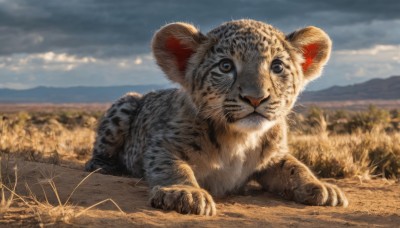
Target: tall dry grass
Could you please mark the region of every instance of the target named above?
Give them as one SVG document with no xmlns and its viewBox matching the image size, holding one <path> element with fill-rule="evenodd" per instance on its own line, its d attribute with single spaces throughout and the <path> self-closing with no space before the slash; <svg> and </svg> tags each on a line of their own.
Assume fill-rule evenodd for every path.
<svg viewBox="0 0 400 228">
<path fill-rule="evenodd" d="M 307 164 L 321 177 L 334 177 L 339 178 L 357 176 L 367 177 L 372 176 L 379 176 L 389 178 L 400 178 L 400 146 L 399 111 L 395 110 L 390 112 L 370 106 L 368 110 L 362 112 L 332 111 L 326 111 L 316 107 L 312 107 L 305 113 L 292 115 L 289 119 L 291 126 L 289 141 L 292 154 Z M 47 113 L 28 112 L 14 113 L 0 113 L 0 153 L 24 159 L 55 164 L 64 163 L 74 167 L 80 167 L 90 157 L 95 134 L 96 123 L 101 114 L 100 112 L 70 111 Z"/>
<path fill-rule="evenodd" d="M 291 153 L 314 170 L 318 176 L 340 178 L 357 176 L 364 178 L 369 178 L 375 176 L 387 178 L 400 178 L 400 145 L 399 112 L 396 110 L 389 111 L 370 106 L 367 111 L 359 112 L 348 112 L 343 110 L 333 111 L 325 111 L 316 107 L 311 108 L 306 114 L 295 114 L 289 121 L 292 127 L 292 132 L 290 135 L 290 145 Z"/>
<path fill-rule="evenodd" d="M 358 176 L 365 178 L 373 176 L 378 176 L 388 178 L 396 178 L 400 177 L 400 133 L 388 133 L 380 131 L 371 131 L 373 132 L 336 135 L 292 135 L 290 139 L 290 146 L 292 154 L 305 163 L 315 171 L 319 177 L 333 177 L 338 178 Z"/>
<path fill-rule="evenodd" d="M 90 157 L 95 134 L 94 130 L 96 123 L 96 119 L 94 116 L 79 114 L 53 113 L 55 114 L 27 113 L 12 113 L 4 114 L 0 120 L 0 153 L 28 160 L 56 164 L 63 162 L 73 165 L 82 163 Z"/>
</svg>

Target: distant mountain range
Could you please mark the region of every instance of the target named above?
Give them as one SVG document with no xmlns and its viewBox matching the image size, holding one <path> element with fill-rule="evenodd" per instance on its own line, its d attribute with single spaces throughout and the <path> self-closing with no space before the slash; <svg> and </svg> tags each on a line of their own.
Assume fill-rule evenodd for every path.
<svg viewBox="0 0 400 228">
<path fill-rule="evenodd" d="M 135 91 L 133 92 L 144 93 L 154 90 L 162 89 L 168 87 L 168 85 L 138 85 L 136 86 L 120 86 L 98 87 L 88 87 L 82 86 L 62 88 L 54 87 L 44 87 L 42 86 L 30 89 L 22 90 L 4 89 L 0 89 L 0 103 L 96 103 L 111 102 L 126 94 L 124 93 Z"/>
<path fill-rule="evenodd" d="M 352 85 L 344 86 L 334 86 L 323 90 L 315 91 L 306 91 L 302 93 L 299 99 L 299 102 L 322 101 L 343 101 L 370 100 L 391 100 L 400 99 L 400 76 L 394 76 L 384 79 L 372 79 L 368 81 L 361 83 Z"/>
<path fill-rule="evenodd" d="M 155 90 L 171 87 L 171 85 L 139 85 L 137 86 L 120 86 L 98 87 L 86 87 L 82 86 L 65 88 L 49 87 L 43 87 L 43 86 L 25 90 L 0 89 L 0 103 L 95 103 L 112 102 L 128 92 L 134 91 L 140 93 L 144 93 Z M 325 101 L 370 100 L 391 100 L 400 99 L 400 76 L 393 76 L 386 79 L 373 79 L 363 83 L 346 86 L 335 86 L 319 91 L 306 91 L 301 94 L 299 102 Z"/>
</svg>

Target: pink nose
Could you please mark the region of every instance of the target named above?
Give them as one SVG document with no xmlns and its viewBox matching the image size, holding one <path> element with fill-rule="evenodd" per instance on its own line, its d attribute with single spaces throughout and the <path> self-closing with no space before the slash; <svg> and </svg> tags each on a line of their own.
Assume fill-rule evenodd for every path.
<svg viewBox="0 0 400 228">
<path fill-rule="evenodd" d="M 269 98 L 269 96 L 267 97 L 260 97 L 256 98 L 251 96 L 245 96 L 244 95 L 243 100 L 249 103 L 254 107 L 258 107 L 260 104 L 261 103 Z"/>
</svg>

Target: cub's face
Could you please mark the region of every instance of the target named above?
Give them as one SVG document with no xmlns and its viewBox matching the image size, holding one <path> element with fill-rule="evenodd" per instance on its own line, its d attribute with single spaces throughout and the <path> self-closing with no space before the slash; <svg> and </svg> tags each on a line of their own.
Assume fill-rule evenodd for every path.
<svg viewBox="0 0 400 228">
<path fill-rule="evenodd" d="M 331 43 L 328 36 L 320 29 L 313 27 L 308 27 L 286 36 L 271 26 L 260 22 L 249 20 L 241 20 L 226 23 L 204 35 L 190 25 L 179 23 L 171 24 L 164 27 L 155 35 L 153 42 L 153 51 L 158 63 L 170 79 L 180 83 L 191 96 L 200 116 L 210 119 L 220 124 L 238 131 L 244 132 L 267 129 L 273 125 L 276 120 L 286 115 L 293 105 L 299 93 L 307 82 L 320 75 L 321 69 L 328 59 L 331 47 Z"/>
</svg>

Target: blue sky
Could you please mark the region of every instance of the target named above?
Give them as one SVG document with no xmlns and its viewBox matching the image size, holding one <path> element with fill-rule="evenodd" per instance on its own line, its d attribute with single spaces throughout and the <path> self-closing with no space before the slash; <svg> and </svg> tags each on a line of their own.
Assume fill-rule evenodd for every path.
<svg viewBox="0 0 400 228">
<path fill-rule="evenodd" d="M 234 19 L 249 18 L 267 22 L 287 33 L 304 26 L 315 25 L 325 30 L 332 38 L 334 47 L 331 59 L 326 67 L 322 77 L 311 83 L 307 89 L 316 90 L 335 85 L 346 85 L 364 81 L 373 78 L 384 78 L 394 75 L 400 75 L 400 1 L 396 0 L 334 0 L 321 1 L 317 0 L 208 0 L 200 1 L 180 0 L 162 1 L 134 0 L 0 0 L 0 88 L 29 88 L 41 85 L 61 87 L 81 85 L 92 86 L 155 84 L 169 83 L 155 64 L 150 51 L 150 41 L 153 33 L 161 26 L 169 22 L 180 21 L 193 23 L 205 33 L 225 21 Z"/>
</svg>

